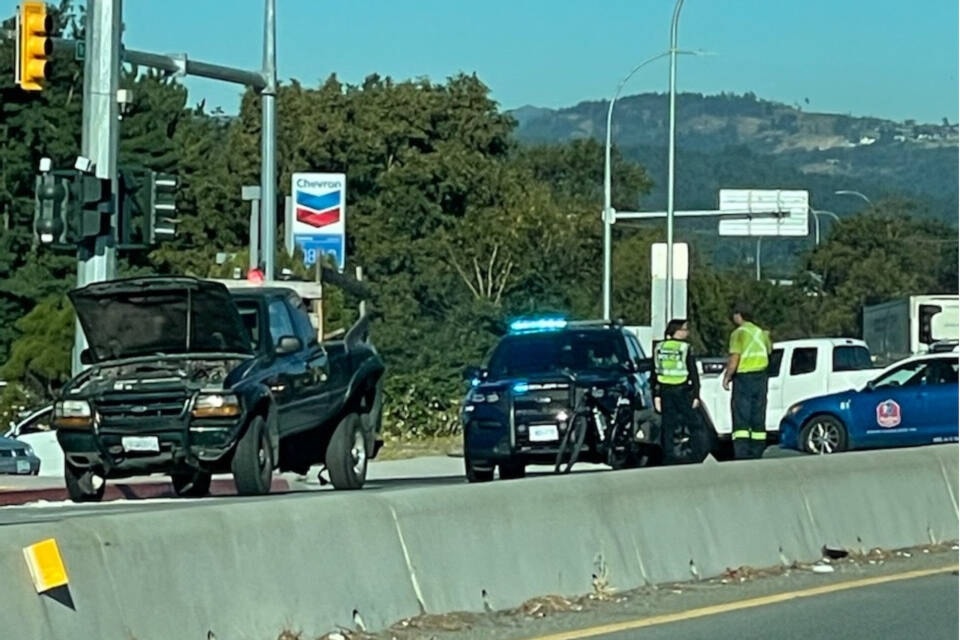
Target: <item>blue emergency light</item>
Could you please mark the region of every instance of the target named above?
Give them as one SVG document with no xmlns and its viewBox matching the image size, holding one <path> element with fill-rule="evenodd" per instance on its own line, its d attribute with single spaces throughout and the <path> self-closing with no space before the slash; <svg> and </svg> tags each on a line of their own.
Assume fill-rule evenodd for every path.
<svg viewBox="0 0 960 640">
<path fill-rule="evenodd" d="M 509 326 L 510 333 L 521 333 L 545 331 L 559 330 L 567 327 L 567 319 L 554 317 L 552 318 L 548 317 L 542 318 L 515 320 Z"/>
</svg>

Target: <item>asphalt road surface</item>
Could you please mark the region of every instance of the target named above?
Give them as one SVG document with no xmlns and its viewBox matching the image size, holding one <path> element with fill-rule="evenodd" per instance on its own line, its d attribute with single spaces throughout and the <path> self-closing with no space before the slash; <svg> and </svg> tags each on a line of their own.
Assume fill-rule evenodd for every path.
<svg viewBox="0 0 960 640">
<path fill-rule="evenodd" d="M 555 596 L 536 598 L 515 609 L 484 614 L 447 614 L 403 621 L 374 635 L 379 640 L 578 640 L 592 638 L 600 640 L 774 640 L 958 640 L 958 604 L 957 547 L 953 543 L 832 561 L 830 573 L 818 573 L 805 566 L 764 570 L 743 569 L 734 574 L 693 583 L 677 583 L 644 588 L 599 599 L 590 596 L 572 599 Z"/>
<path fill-rule="evenodd" d="M 321 487 L 313 470 L 304 482 L 292 474 L 283 474 L 292 489 L 288 492 L 246 497 L 222 496 L 198 499 L 182 498 L 158 498 L 75 504 L 68 501 L 58 502 L 40 502 L 0 507 L 0 526 L 28 523 L 57 521 L 82 516 L 196 508 L 202 508 L 211 504 L 226 505 L 241 501 L 301 499 L 307 494 L 312 499 L 320 499 L 334 491 L 329 485 Z M 467 485 L 464 475 L 462 458 L 437 456 L 392 461 L 372 462 L 363 492 L 393 491 L 411 488 L 445 485 Z M 39 482 L 46 485 L 63 485 L 60 478 L 12 478 L 0 479 L 0 484 L 22 489 Z M 528 470 L 528 477 L 552 475 L 552 468 L 545 466 L 530 466 Z M 590 473 L 608 469 L 599 465 L 577 464 L 573 472 Z"/>
</svg>

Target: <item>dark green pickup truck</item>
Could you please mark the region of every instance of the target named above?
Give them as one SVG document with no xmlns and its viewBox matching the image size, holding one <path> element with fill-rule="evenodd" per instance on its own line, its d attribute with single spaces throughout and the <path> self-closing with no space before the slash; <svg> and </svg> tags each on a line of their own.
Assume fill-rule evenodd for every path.
<svg viewBox="0 0 960 640">
<path fill-rule="evenodd" d="M 53 422 L 65 459 L 65 483 L 73 501 L 96 501 L 103 497 L 105 480 L 156 473 L 169 474 L 178 495 L 200 496 L 208 493 L 212 474 L 232 472 L 239 494 L 269 493 L 274 470 L 304 473 L 314 464 L 324 465 L 335 489 L 360 489 L 365 481 L 368 460 L 376 456 L 380 446 L 383 362 L 369 339 L 369 317 L 365 315 L 335 339 L 324 339 L 304 299 L 320 285 L 298 282 L 252 283 L 213 281 L 182 277 L 148 277 L 95 283 L 69 293 L 90 347 L 81 356 L 88 368 L 65 385 L 55 403 Z"/>
</svg>

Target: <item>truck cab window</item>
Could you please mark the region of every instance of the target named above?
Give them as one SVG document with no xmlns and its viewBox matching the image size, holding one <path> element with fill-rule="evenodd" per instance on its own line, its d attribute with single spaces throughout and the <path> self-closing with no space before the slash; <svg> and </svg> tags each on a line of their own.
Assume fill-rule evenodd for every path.
<svg viewBox="0 0 960 640">
<path fill-rule="evenodd" d="M 767 373 L 769 378 L 775 378 L 780 376 L 780 374 L 783 356 L 783 348 L 779 348 L 774 350 L 770 353 Z"/>
<path fill-rule="evenodd" d="M 874 368 L 869 350 L 862 346 L 836 346 L 833 350 L 832 363 L 834 372 L 855 371 Z"/>
<path fill-rule="evenodd" d="M 252 301 L 237 300 L 236 304 L 242 321 L 250 336 L 252 350 L 258 350 L 260 339 L 260 315 L 257 303 Z"/>
<path fill-rule="evenodd" d="M 303 302 L 298 298 L 288 298 L 288 300 L 297 332 L 296 334 L 306 346 L 311 347 L 318 345 L 317 331 L 312 322 Z"/>
<path fill-rule="evenodd" d="M 805 348 L 799 348 L 795 349 L 791 358 L 790 375 L 802 375 L 812 373 L 816 370 L 817 354 L 818 348 L 807 347 Z"/>
<path fill-rule="evenodd" d="M 270 300 L 268 308 L 270 333 L 271 339 L 274 346 L 278 345 L 280 338 L 286 336 L 296 336 L 292 321 L 286 305 L 282 300 Z"/>
</svg>

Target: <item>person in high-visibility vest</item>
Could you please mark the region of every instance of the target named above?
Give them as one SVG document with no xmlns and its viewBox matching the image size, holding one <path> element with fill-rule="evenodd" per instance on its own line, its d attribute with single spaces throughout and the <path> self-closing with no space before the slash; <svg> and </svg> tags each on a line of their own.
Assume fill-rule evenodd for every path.
<svg viewBox="0 0 960 640">
<path fill-rule="evenodd" d="M 691 451 L 690 457 L 699 462 L 706 452 L 701 451 L 703 440 L 702 434 L 703 428 L 698 411 L 699 403 L 700 382 L 695 360 L 688 340 L 690 331 L 688 322 L 684 319 L 673 319 L 668 322 L 664 340 L 655 345 L 653 357 L 654 366 L 651 378 L 652 392 L 655 410 L 661 414 L 661 434 L 665 463 L 685 461 L 686 456 L 679 454 L 676 440 L 679 428 L 685 425 L 689 441 L 684 449 Z"/>
<path fill-rule="evenodd" d="M 736 327 L 730 335 L 728 359 L 722 383 L 724 390 L 730 390 L 732 384 L 731 404 L 734 456 L 738 459 L 761 457 L 766 447 L 766 423 L 768 368 L 772 345 L 769 333 L 755 324 L 750 308 L 745 303 L 737 303 L 732 310 L 732 319 Z"/>
</svg>

